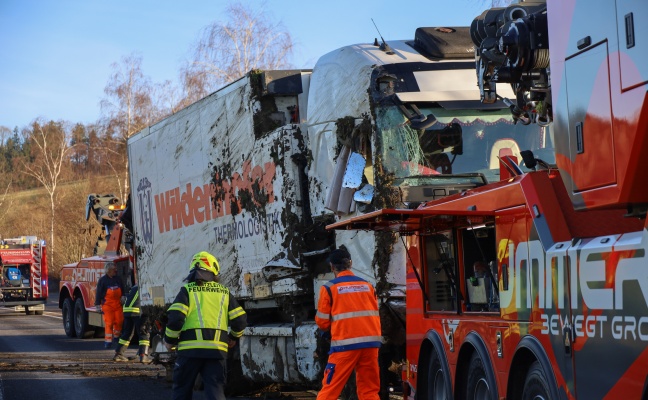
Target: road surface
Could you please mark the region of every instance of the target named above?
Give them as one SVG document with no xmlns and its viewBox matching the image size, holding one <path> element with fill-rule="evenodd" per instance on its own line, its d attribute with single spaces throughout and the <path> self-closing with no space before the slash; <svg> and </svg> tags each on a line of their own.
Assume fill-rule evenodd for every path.
<svg viewBox="0 0 648 400">
<path fill-rule="evenodd" d="M 52 292 L 43 315 L 29 315 L 0 307 L 0 400 L 27 400 L 36 399 L 59 400 L 80 399 L 107 400 L 124 399 L 151 400 L 172 399 L 171 383 L 167 381 L 165 367 L 158 365 L 145 365 L 137 362 L 117 363 L 112 361 L 114 350 L 103 350 L 103 338 L 82 339 L 68 338 L 64 333 L 61 315 L 57 302 L 58 294 Z M 316 392 L 280 392 L 269 389 L 262 397 L 290 399 L 314 399 Z M 194 391 L 194 400 L 205 399 L 203 391 Z M 131 345 L 126 356 L 135 356 L 136 345 Z M 241 397 L 236 400 L 246 399 Z"/>
<path fill-rule="evenodd" d="M 102 399 L 171 399 L 171 385 L 166 380 L 166 370 L 160 365 L 144 365 L 136 362 L 122 363 L 112 363 L 113 350 L 103 350 L 103 338 L 81 340 L 68 338 L 63 331 L 60 310 L 47 307 L 44 315 L 40 316 L 15 312 L 7 308 L 0 308 L 0 400 L 48 399 L 53 400 L 68 400 L 73 392 L 73 398 Z M 134 347 L 128 351 L 132 356 L 136 351 Z M 195 398 L 201 398 L 202 392 L 196 392 Z"/>
</svg>

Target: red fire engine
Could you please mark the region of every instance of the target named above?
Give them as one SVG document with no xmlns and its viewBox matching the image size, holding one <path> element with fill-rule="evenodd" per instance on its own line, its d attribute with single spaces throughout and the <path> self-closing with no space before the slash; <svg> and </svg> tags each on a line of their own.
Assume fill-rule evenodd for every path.
<svg viewBox="0 0 648 400">
<path fill-rule="evenodd" d="M 5 239 L 0 241 L 0 306 L 15 307 L 16 311 L 24 310 L 27 315 L 32 314 L 42 315 L 48 296 L 48 273 L 45 242 L 34 236 L 24 236 L 17 238 Z"/>
<path fill-rule="evenodd" d="M 472 23 L 471 34 L 478 50 L 477 73 L 483 102 L 494 102 L 498 97 L 496 84 L 512 84 L 517 98 L 504 100 L 520 123 L 541 125 L 545 141 L 555 149 L 555 163 L 538 154 L 521 151 L 522 165 L 509 147 L 499 151 L 501 181 L 422 204 L 411 209 L 385 209 L 331 225 L 329 229 L 357 229 L 397 232 L 407 246 L 407 358 L 404 372 L 405 397 L 415 399 L 648 399 L 648 232 L 646 222 L 648 202 L 648 101 L 648 27 L 638 22 L 648 15 L 648 3 L 637 1 L 549 0 L 523 3 L 486 11 Z"/>
</svg>

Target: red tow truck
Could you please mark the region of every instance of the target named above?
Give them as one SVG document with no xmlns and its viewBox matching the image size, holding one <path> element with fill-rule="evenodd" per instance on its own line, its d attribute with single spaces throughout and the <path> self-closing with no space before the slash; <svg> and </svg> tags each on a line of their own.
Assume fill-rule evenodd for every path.
<svg viewBox="0 0 648 400">
<path fill-rule="evenodd" d="M 642 23 L 648 16 L 648 3 L 641 1 L 546 0 L 524 2 L 486 11 L 472 23 L 471 36 L 478 50 L 477 75 L 482 101 L 489 103 L 501 98 L 498 88 L 511 84 L 516 97 L 504 100 L 519 124 L 541 127 L 531 138 L 546 144 L 541 151 L 514 150 L 513 141 L 499 149 L 500 180 L 409 208 L 387 208 L 330 225 L 329 229 L 391 232 L 407 246 L 406 355 L 403 370 L 405 399 L 481 400 L 520 399 L 648 399 L 648 178 L 648 31 Z M 487 266 L 485 275 L 477 276 L 478 265 Z"/>
<path fill-rule="evenodd" d="M 44 240 L 39 239 L 35 236 L 23 236 L 16 238 L 5 239 L 0 241 L 0 306 L 9 307 L 14 307 L 16 311 L 23 311 L 28 315 L 33 314 L 42 315 L 48 296 L 48 271 L 46 255 L 46 245 Z"/>
<path fill-rule="evenodd" d="M 130 251 L 122 241 L 124 230 L 123 225 L 117 221 L 124 210 L 125 206 L 121 204 L 118 198 L 111 194 L 90 194 L 88 198 L 86 210 L 86 220 L 93 213 L 104 230 L 98 238 L 94 250 L 95 254 L 91 257 L 84 258 L 78 262 L 64 265 L 61 270 L 59 306 L 62 310 L 63 325 L 67 337 L 90 338 L 104 327 L 102 315 L 96 311 L 94 303 L 97 283 L 100 277 L 104 275 L 106 265 L 113 263 L 117 268 L 118 274 L 128 286 L 131 281 L 132 272 Z"/>
</svg>

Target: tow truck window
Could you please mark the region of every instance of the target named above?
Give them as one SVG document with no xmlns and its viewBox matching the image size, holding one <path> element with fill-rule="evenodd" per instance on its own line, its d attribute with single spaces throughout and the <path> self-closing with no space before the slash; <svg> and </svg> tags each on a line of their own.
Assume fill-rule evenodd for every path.
<svg viewBox="0 0 648 400">
<path fill-rule="evenodd" d="M 463 275 L 465 307 L 465 311 L 472 312 L 495 311 L 499 310 L 498 281 L 498 270 L 496 248 L 495 226 L 477 226 L 461 230 L 460 235 L 462 253 Z"/>
<path fill-rule="evenodd" d="M 428 305 L 427 311 L 457 311 L 456 287 L 456 266 L 454 254 L 454 243 L 452 231 L 445 231 L 422 238 L 425 251 L 425 271 L 427 301 Z"/>
</svg>

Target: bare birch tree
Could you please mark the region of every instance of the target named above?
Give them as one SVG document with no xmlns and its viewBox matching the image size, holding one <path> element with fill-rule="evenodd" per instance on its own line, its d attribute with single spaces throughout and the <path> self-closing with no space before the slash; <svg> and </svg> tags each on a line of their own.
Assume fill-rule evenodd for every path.
<svg viewBox="0 0 648 400">
<path fill-rule="evenodd" d="M 12 183 L 12 175 L 8 163 L 7 157 L 3 157 L 0 160 L 0 177 L 2 177 L 0 185 L 5 189 L 0 189 L 1 194 L 0 195 L 0 224 L 3 223 L 12 203 L 11 199 L 7 197 Z M 5 144 L 8 138 L 12 135 L 12 131 L 8 127 L 0 126 L 0 148 L 4 149 Z"/>
<path fill-rule="evenodd" d="M 26 136 L 30 144 L 31 153 L 29 159 L 21 159 L 22 170 L 26 174 L 36 179 L 43 187 L 49 195 L 50 211 L 50 227 L 49 256 L 50 260 L 54 261 L 54 225 L 57 200 L 57 190 L 65 167 L 69 161 L 68 154 L 71 149 L 69 145 L 70 133 L 64 123 L 51 121 L 45 124 L 37 120 L 32 123 L 31 128 L 27 128 Z"/>
<path fill-rule="evenodd" d="M 128 163 L 126 147 L 127 139 L 134 134 L 152 123 L 156 113 L 151 97 L 153 87 L 149 78 L 143 74 L 141 67 L 142 57 L 136 53 L 122 58 L 120 63 L 112 64 L 113 72 L 104 90 L 105 96 L 101 103 L 101 107 L 105 129 L 104 151 L 110 153 L 115 157 L 108 157 L 120 188 L 120 195 L 123 200 L 128 190 Z"/>
<path fill-rule="evenodd" d="M 6 169 L 4 164 L 0 164 L 0 174 L 4 175 L 8 175 L 8 177 L 3 183 L 3 187 L 0 188 L 0 225 L 3 224 L 10 209 L 13 201 L 8 195 L 11 188 L 12 181 L 11 174 L 6 174 Z M 2 237 L 0 234 L 0 240 Z"/>
<path fill-rule="evenodd" d="M 181 69 L 181 76 L 186 94 L 185 105 L 192 103 L 224 85 L 237 79 L 253 69 L 279 69 L 292 67 L 288 60 L 292 54 L 294 47 L 291 35 L 280 22 L 273 22 L 269 17 L 265 4 L 253 10 L 248 4 L 236 2 L 228 5 L 226 12 L 228 18 L 226 22 L 217 21 L 204 28 L 197 41 L 192 47 L 193 59 Z"/>
</svg>

